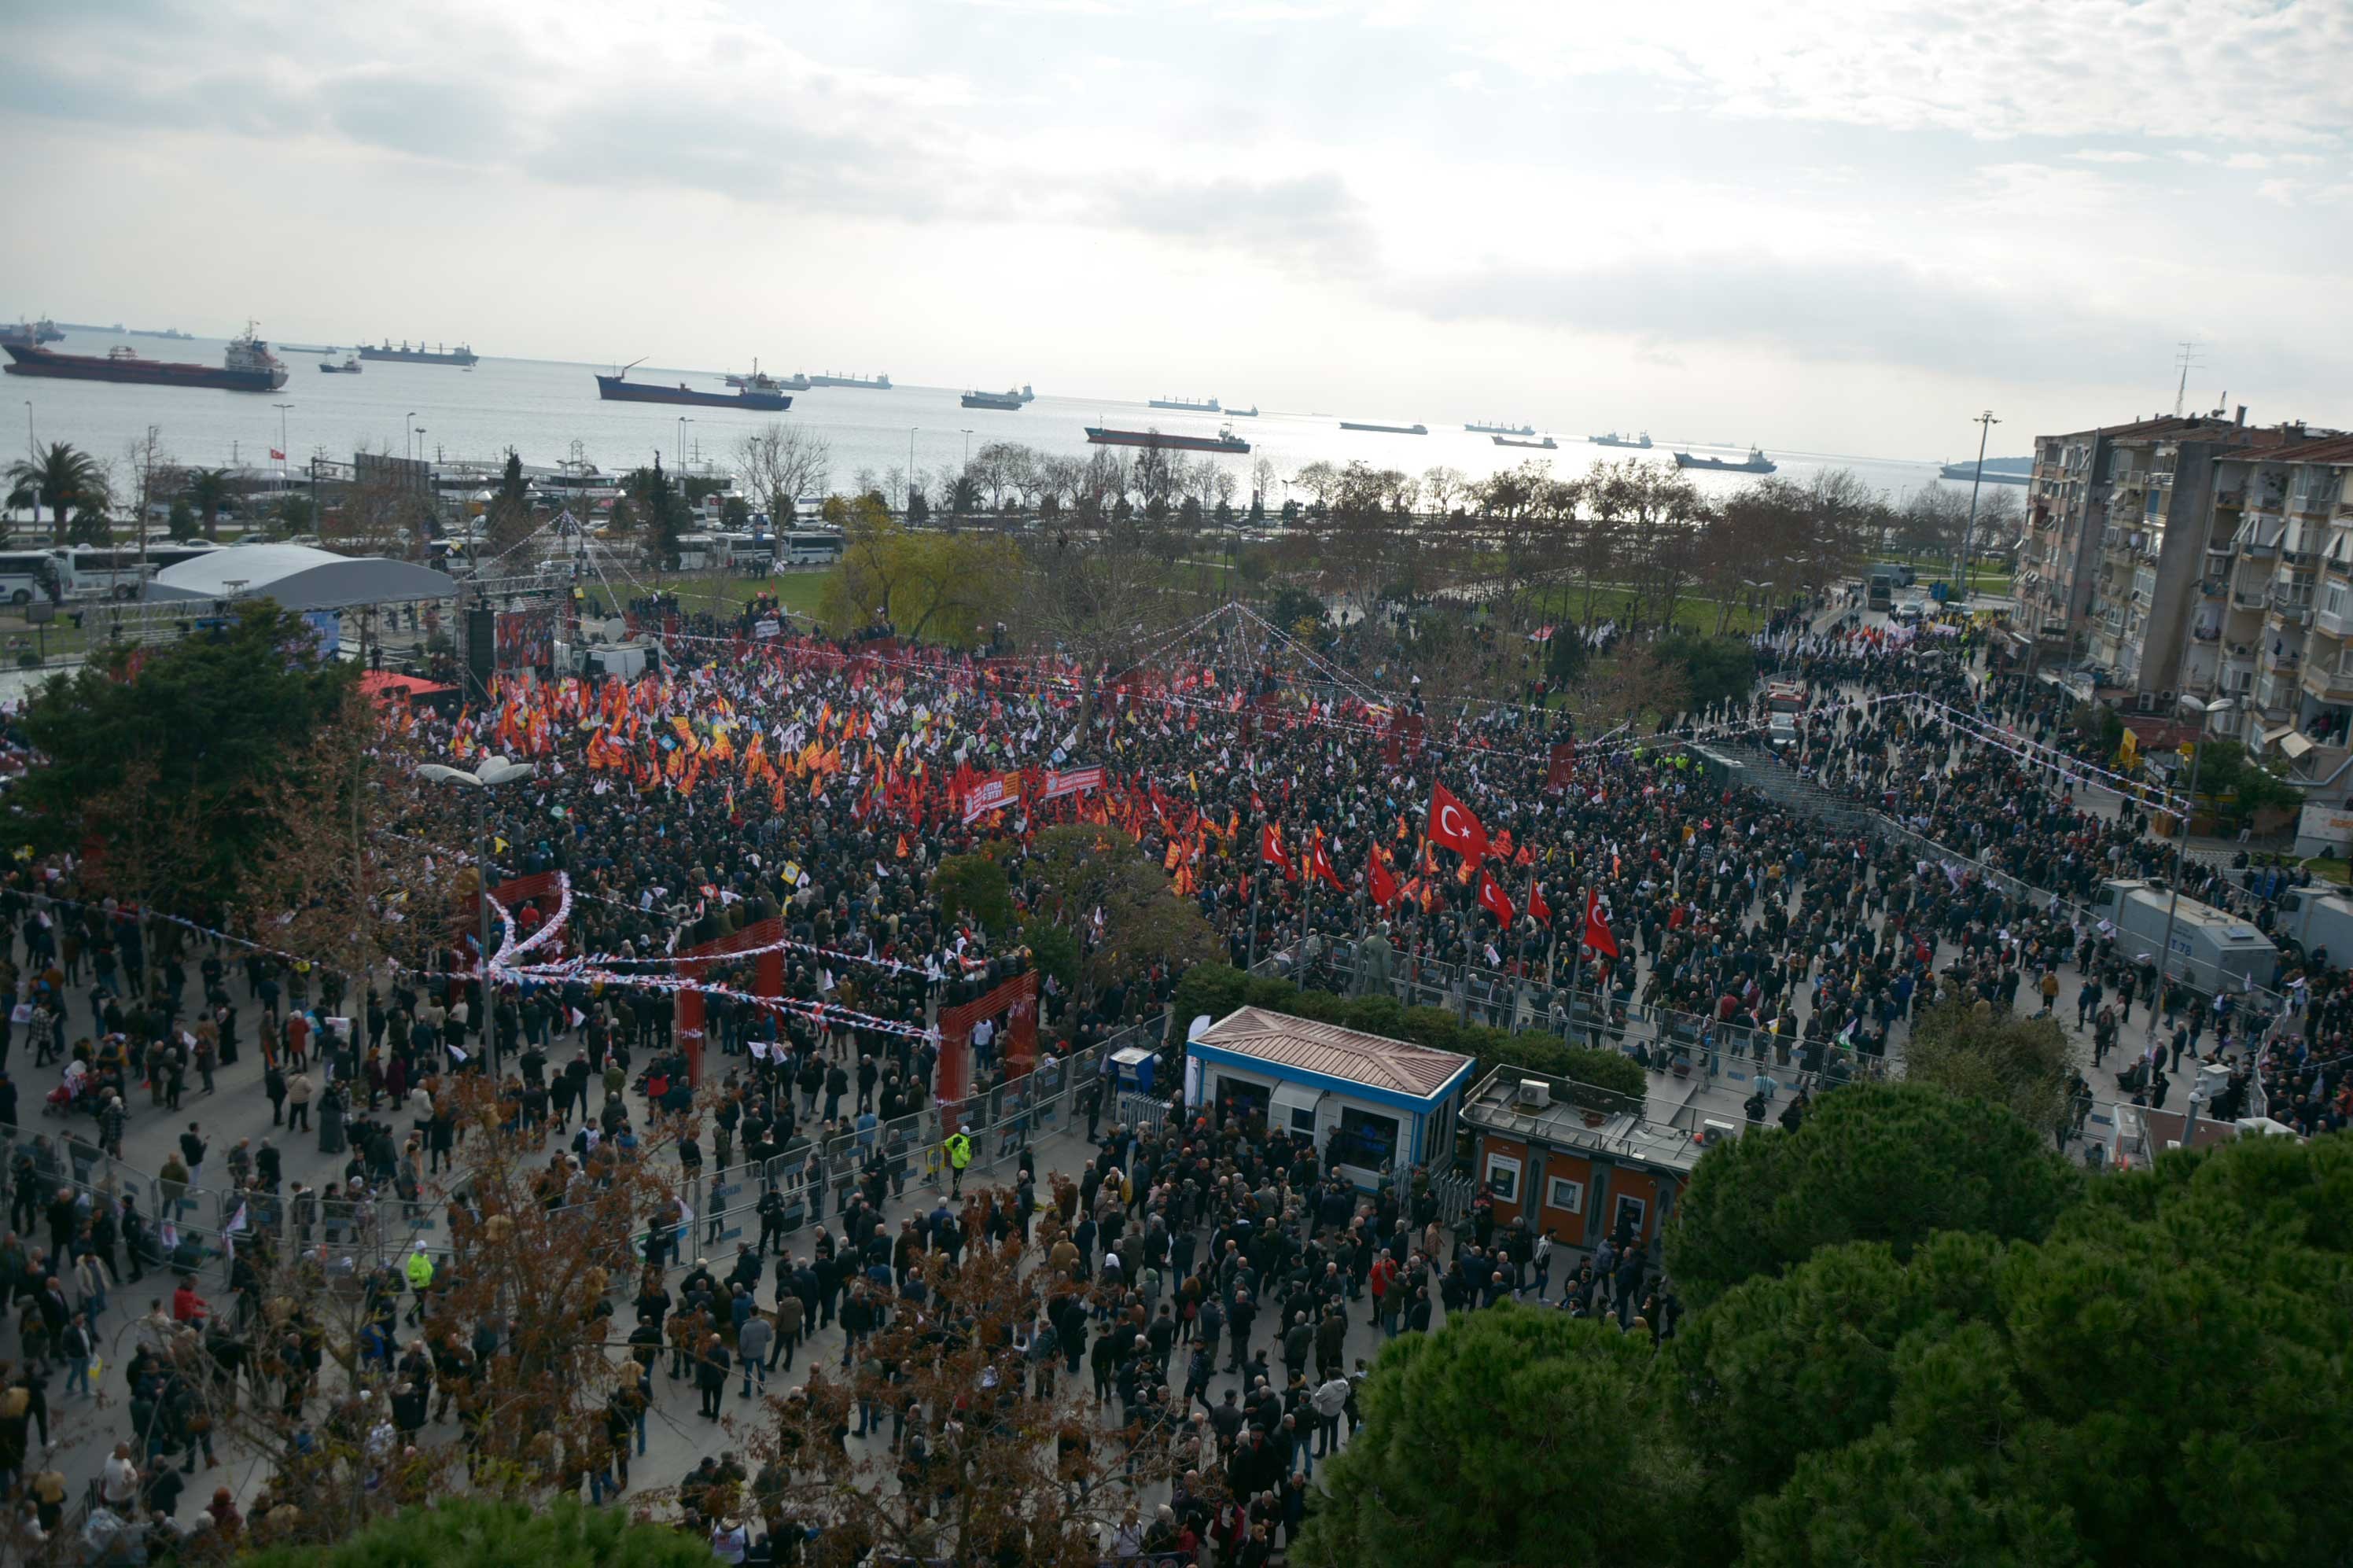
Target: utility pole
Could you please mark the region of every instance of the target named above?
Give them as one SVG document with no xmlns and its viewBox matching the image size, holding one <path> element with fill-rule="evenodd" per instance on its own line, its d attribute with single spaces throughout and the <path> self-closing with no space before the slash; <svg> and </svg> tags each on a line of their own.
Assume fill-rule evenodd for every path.
<svg viewBox="0 0 2353 1568">
<path fill-rule="evenodd" d="M 1991 424 L 2000 422 L 1989 409 L 1976 419 L 1981 426 L 1980 447 L 1977 465 L 1973 474 L 1969 511 L 1963 536 L 1959 571 L 1961 601 L 1966 604 L 1968 591 L 1968 579 L 1975 519 L 1982 480 L 1982 469 Z"/>
</svg>

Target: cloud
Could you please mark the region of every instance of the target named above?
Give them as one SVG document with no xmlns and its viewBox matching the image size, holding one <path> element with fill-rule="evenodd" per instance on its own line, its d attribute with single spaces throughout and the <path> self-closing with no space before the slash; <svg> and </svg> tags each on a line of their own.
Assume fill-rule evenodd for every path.
<svg viewBox="0 0 2353 1568">
<path fill-rule="evenodd" d="M 2074 161 L 2108 164 L 2123 164 L 2138 163 L 2152 161 L 2151 153 L 2121 149 L 2084 149 L 2069 153 L 2066 156 Z"/>
<path fill-rule="evenodd" d="M 1465 0 L 1456 21 L 1468 50 L 1540 80 L 1622 75 L 1654 79 L 1682 106 L 1729 115 L 1843 123 L 1902 131 L 1946 131 L 1982 138 L 2141 135 L 2175 141 L 2226 124 L 2242 142 L 2342 144 L 2348 132 L 2341 61 L 2353 55 L 2353 9 L 2340 1 L 2134 0 L 1985 0 L 1963 11 L 1932 0 L 1809 0 L 1803 6 L 1756 5 L 1745 0 L 1703 0 L 1678 12 L 1670 43 L 1593 25 L 1583 10 L 1552 6 L 1536 22 L 1513 0 Z"/>
<path fill-rule="evenodd" d="M 1760 351 L 1799 361 L 1894 366 L 2016 382 L 2061 383 L 2129 379 L 2146 373 L 2154 346 L 2179 335 L 2171 323 L 2101 313 L 2078 298 L 2062 302 L 2000 292 L 1974 279 L 1892 258 L 1810 259 L 1728 253 L 1660 261 L 1632 259 L 1581 268 L 1498 268 L 1423 281 L 1394 290 L 1390 301 L 1445 322 L 1487 321 L 1624 336 L 1658 353 L 1698 346 Z M 2292 356 L 2269 344 L 2228 343 L 2242 364 L 2263 356 L 2284 370 Z"/>
<path fill-rule="evenodd" d="M 1327 273 L 1358 274 L 1371 268 L 1375 249 L 1366 207 L 1336 174 L 1323 174 L 1261 180 L 1237 176 L 1188 181 L 1153 176 L 1122 179 L 1099 192 L 1085 214 L 1095 221 L 1152 236 L 1199 243 L 1236 244 L 1276 261 L 1309 264 Z"/>
</svg>

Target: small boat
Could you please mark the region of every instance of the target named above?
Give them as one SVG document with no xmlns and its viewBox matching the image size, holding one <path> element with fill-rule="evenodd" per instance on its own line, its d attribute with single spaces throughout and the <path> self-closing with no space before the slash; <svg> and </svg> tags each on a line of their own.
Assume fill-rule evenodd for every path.
<svg viewBox="0 0 2353 1568">
<path fill-rule="evenodd" d="M 362 373 L 364 367 L 355 356 L 347 355 L 343 363 L 339 364 L 322 360 L 317 368 L 322 373 L 357 374 Z"/>
<path fill-rule="evenodd" d="M 1714 457 L 1696 457 L 1686 451 L 1677 451 L 1672 455 L 1679 468 L 1715 471 L 1770 474 L 1777 471 L 1778 465 L 1767 458 L 1760 449 L 1752 447 L 1746 461 L 1735 462 Z"/>
</svg>

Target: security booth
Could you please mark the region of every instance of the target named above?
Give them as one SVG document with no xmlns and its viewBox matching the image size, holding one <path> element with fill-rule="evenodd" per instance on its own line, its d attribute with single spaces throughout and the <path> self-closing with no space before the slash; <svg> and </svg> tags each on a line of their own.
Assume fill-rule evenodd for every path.
<svg viewBox="0 0 2353 1568">
<path fill-rule="evenodd" d="M 1419 1165 L 1441 1167 L 1452 1162 L 1458 1102 L 1477 1065 L 1472 1058 L 1271 1011 L 1247 1006 L 1195 1033 L 1188 1043 L 1185 1087 L 1188 1108 L 1210 1105 L 1222 1116 L 1261 1116 L 1269 1125 L 1311 1136 L 1333 1168 L 1361 1188 L 1375 1188 L 1385 1175 Z"/>
<path fill-rule="evenodd" d="M 1739 1126 L 1728 1121 L 1704 1121 L 1694 1131 L 1649 1121 L 1640 1102 L 1595 1087 L 1505 1066 L 1495 1068 L 1466 1095 L 1461 1118 L 1476 1140 L 1472 1178 L 1490 1185 L 1498 1225 L 1524 1218 L 1533 1235 L 1552 1234 L 1557 1246 L 1591 1250 L 1607 1236 L 1646 1248 L 1656 1243 L 1699 1159 L 1710 1143 L 1739 1135 Z"/>
</svg>

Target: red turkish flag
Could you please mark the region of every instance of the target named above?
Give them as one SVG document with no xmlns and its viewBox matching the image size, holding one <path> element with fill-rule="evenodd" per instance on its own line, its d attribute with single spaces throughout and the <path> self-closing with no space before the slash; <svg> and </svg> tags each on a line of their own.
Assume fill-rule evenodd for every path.
<svg viewBox="0 0 2353 1568">
<path fill-rule="evenodd" d="M 1311 872 L 1314 878 L 1326 883 L 1336 890 L 1345 892 L 1345 885 L 1339 878 L 1327 853 L 1323 837 L 1319 830 L 1314 838 L 1311 858 Z"/>
<path fill-rule="evenodd" d="M 1261 840 L 1261 859 L 1266 863 L 1287 867 L 1286 859 L 1282 842 L 1279 825 L 1268 822 L 1262 828 Z"/>
<path fill-rule="evenodd" d="M 1486 909 L 1495 915 L 1500 924 L 1508 926 L 1514 917 L 1514 909 L 1503 888 L 1492 876 L 1482 872 L 1480 877 L 1476 899 L 1478 905 Z"/>
<path fill-rule="evenodd" d="M 1527 909 L 1532 917 L 1540 922 L 1549 925 L 1553 912 L 1544 898 L 1540 883 L 1534 883 L 1531 888 Z"/>
<path fill-rule="evenodd" d="M 1462 854 L 1474 863 L 1484 858 L 1490 847 L 1486 833 L 1479 820 L 1443 784 L 1434 784 L 1427 831 L 1430 840 Z"/>
<path fill-rule="evenodd" d="M 1599 953 L 1604 953 L 1613 958 L 1620 956 L 1620 948 L 1600 910 L 1598 890 L 1588 892 L 1583 939 L 1584 945 Z"/>
<path fill-rule="evenodd" d="M 1368 855 L 1367 887 L 1377 908 L 1386 912 L 1398 902 L 1401 895 L 1399 887 L 1395 877 L 1383 863 L 1377 854 Z"/>
</svg>

